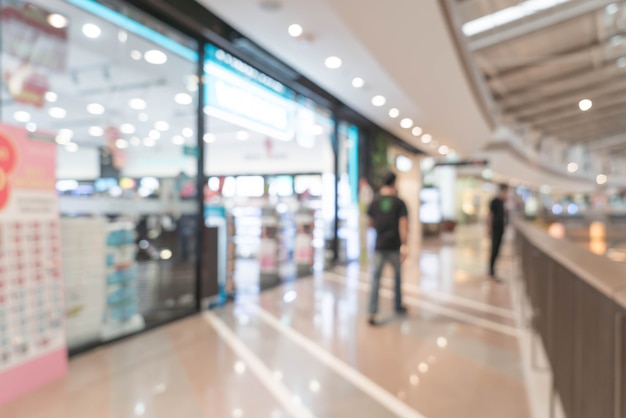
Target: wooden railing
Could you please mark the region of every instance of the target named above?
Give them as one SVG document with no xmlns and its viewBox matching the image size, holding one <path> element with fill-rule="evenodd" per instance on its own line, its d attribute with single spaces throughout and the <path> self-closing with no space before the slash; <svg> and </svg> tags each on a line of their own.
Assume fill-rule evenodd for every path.
<svg viewBox="0 0 626 418">
<path fill-rule="evenodd" d="M 516 231 L 516 242 L 525 290 L 533 310 L 532 325 L 541 338 L 552 370 L 554 391 L 559 397 L 567 418 L 626 418 L 626 343 L 624 339 L 626 331 L 626 264 L 618 263 L 592 253 L 578 244 L 550 237 L 542 228 L 517 219 L 514 223 Z"/>
</svg>

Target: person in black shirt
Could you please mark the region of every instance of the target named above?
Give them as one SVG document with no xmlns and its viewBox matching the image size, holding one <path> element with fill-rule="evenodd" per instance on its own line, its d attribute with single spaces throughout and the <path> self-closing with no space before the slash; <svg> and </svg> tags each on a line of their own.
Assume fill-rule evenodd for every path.
<svg viewBox="0 0 626 418">
<path fill-rule="evenodd" d="M 369 325 L 376 325 L 376 316 L 378 309 L 380 281 L 383 267 L 388 261 L 394 269 L 395 293 L 395 312 L 402 314 L 407 312 L 402 303 L 401 282 L 401 264 L 407 256 L 408 212 L 405 203 L 397 197 L 396 180 L 396 174 L 390 173 L 384 177 L 379 196 L 370 205 L 367 212 L 369 219 L 369 225 L 375 229 L 377 233 L 376 242 L 375 267 L 372 285 L 369 312 Z"/>
<path fill-rule="evenodd" d="M 500 184 L 497 196 L 491 201 L 488 222 L 488 232 L 491 239 L 491 252 L 489 268 L 489 276 L 494 280 L 499 282 L 500 281 L 495 274 L 495 266 L 507 222 L 508 215 L 505 205 L 508 193 L 508 186 L 505 184 Z"/>
</svg>

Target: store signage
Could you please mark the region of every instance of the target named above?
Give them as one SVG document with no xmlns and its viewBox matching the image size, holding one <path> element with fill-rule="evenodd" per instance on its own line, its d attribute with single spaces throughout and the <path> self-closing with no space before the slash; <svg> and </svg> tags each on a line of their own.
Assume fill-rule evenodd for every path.
<svg viewBox="0 0 626 418">
<path fill-rule="evenodd" d="M 241 75 L 240 71 L 236 71 L 219 61 L 209 59 L 205 65 L 205 69 L 208 75 L 205 113 L 209 115 L 280 140 L 289 141 L 295 137 L 295 124 L 296 104 L 287 95 L 278 93 L 275 88 L 268 87 L 268 81 L 262 78 L 265 82 L 258 81 L 259 75 L 254 81 L 248 76 Z"/>
<path fill-rule="evenodd" d="M 236 73 L 262 85 L 274 91 L 279 94 L 293 98 L 293 93 L 288 90 L 284 85 L 228 53 L 212 45 L 207 45 L 206 52 L 207 60 L 222 66 Z"/>
<path fill-rule="evenodd" d="M 61 251 L 58 203 L 55 185 L 56 145 L 52 142 L 33 139 L 25 129 L 7 125 L 0 125 L 0 187 L 4 201 L 0 206 L 0 405 L 63 374 L 67 366 L 67 359 L 64 326 L 63 278 L 61 272 Z"/>
</svg>

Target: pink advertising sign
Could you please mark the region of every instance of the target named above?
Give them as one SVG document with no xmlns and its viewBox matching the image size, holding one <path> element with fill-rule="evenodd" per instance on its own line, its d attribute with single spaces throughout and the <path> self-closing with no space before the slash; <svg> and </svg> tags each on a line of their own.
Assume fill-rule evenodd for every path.
<svg viewBox="0 0 626 418">
<path fill-rule="evenodd" d="M 55 182 L 56 147 L 54 142 L 35 137 L 22 128 L 0 124 L 0 404 L 6 402 L 64 374 L 67 368 L 67 360 L 64 325 L 64 309 L 59 216 Z"/>
</svg>

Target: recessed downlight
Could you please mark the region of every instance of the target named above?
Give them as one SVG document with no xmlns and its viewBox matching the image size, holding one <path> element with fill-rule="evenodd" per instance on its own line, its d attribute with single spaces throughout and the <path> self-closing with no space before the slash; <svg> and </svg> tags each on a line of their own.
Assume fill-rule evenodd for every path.
<svg viewBox="0 0 626 418">
<path fill-rule="evenodd" d="M 83 34 L 87 37 L 93 39 L 97 38 L 101 35 L 102 31 L 99 26 L 96 25 L 92 23 L 88 23 L 84 25 L 83 24 L 82 30 Z"/>
<path fill-rule="evenodd" d="M 51 103 L 53 103 L 57 101 L 58 100 L 58 96 L 55 92 L 49 91 L 45 93 L 45 100 Z"/>
<path fill-rule="evenodd" d="M 105 113 L 105 107 L 102 105 L 98 103 L 92 103 L 87 106 L 87 109 L 88 113 L 95 115 L 101 115 Z"/>
<path fill-rule="evenodd" d="M 405 118 L 403 119 L 402 119 L 400 124 L 402 128 L 408 129 L 412 127 L 413 125 L 413 120 L 409 118 Z"/>
<path fill-rule="evenodd" d="M 153 139 L 148 137 L 143 139 L 143 145 L 147 147 L 153 147 L 156 145 L 156 141 Z"/>
<path fill-rule="evenodd" d="M 573 162 L 570 162 L 567 167 L 568 172 L 570 173 L 574 173 L 579 170 L 577 169 L 579 168 L 577 163 Z"/>
<path fill-rule="evenodd" d="M 400 113 L 398 109 L 397 108 L 393 108 L 389 110 L 389 117 L 390 117 L 394 119 L 398 117 L 399 117 Z"/>
<path fill-rule="evenodd" d="M 203 138 L 204 142 L 208 143 L 212 143 L 216 141 L 216 136 L 212 133 L 206 133 Z"/>
<path fill-rule="evenodd" d="M 288 31 L 289 35 L 296 38 L 302 35 L 303 33 L 303 29 L 301 25 L 297 24 L 293 24 L 289 26 Z"/>
<path fill-rule="evenodd" d="M 143 110 L 147 108 L 147 104 L 146 101 L 140 98 L 134 98 L 129 101 L 129 106 L 131 109 L 138 110 Z"/>
<path fill-rule="evenodd" d="M 343 63 L 341 59 L 342 58 L 340 58 L 336 56 L 330 56 L 325 59 L 325 66 L 330 69 L 337 69 L 341 67 Z"/>
<path fill-rule="evenodd" d="M 168 58 L 167 55 L 163 51 L 154 49 L 155 50 L 149 50 L 144 53 L 144 57 L 145 61 L 151 64 L 158 65 L 164 64 L 166 63 Z"/>
<path fill-rule="evenodd" d="M 170 128 L 170 126 L 168 122 L 164 121 L 159 121 L 154 124 L 156 130 L 163 132 L 168 131 Z"/>
<path fill-rule="evenodd" d="M 412 132 L 413 136 L 418 137 L 422 135 L 423 133 L 423 129 L 421 127 L 417 126 L 415 126 L 412 130 Z"/>
<path fill-rule="evenodd" d="M 172 137 L 172 143 L 176 145 L 181 145 L 185 144 L 185 138 L 179 135 L 176 135 Z"/>
<path fill-rule="evenodd" d="M 64 109 L 59 107 L 51 107 L 48 112 L 49 114 L 52 118 L 61 119 L 65 118 L 68 112 Z"/>
<path fill-rule="evenodd" d="M 189 138 L 193 137 L 194 133 L 193 129 L 189 128 L 184 128 L 182 131 L 183 136 L 187 138 Z"/>
<path fill-rule="evenodd" d="M 119 149 L 125 149 L 129 147 L 129 143 L 127 140 L 123 139 L 117 139 L 115 143 L 116 147 Z"/>
<path fill-rule="evenodd" d="M 128 34 L 126 31 L 122 30 L 121 29 L 118 33 L 118 39 L 120 43 L 124 43 L 127 42 L 128 38 Z"/>
<path fill-rule="evenodd" d="M 141 143 L 141 139 L 139 137 L 135 136 L 130 139 L 130 144 L 134 146 L 139 146 Z"/>
<path fill-rule="evenodd" d="M 91 126 L 88 131 L 90 135 L 96 137 L 100 137 L 104 135 L 104 129 L 98 126 Z"/>
<path fill-rule="evenodd" d="M 579 102 L 579 109 L 582 111 L 587 111 L 591 109 L 593 105 L 593 103 L 591 100 L 587 99 L 584 99 Z"/>
<path fill-rule="evenodd" d="M 47 21 L 51 26 L 55 28 L 60 29 L 64 28 L 68 26 L 68 19 L 64 16 L 60 14 L 56 13 L 55 13 L 48 15 L 47 20 Z"/>
<path fill-rule="evenodd" d="M 125 123 L 120 126 L 120 131 L 125 134 L 133 134 L 137 131 L 136 130 L 135 126 L 129 123 Z"/>
<path fill-rule="evenodd" d="M 427 144 L 431 143 L 433 139 L 431 134 L 424 134 L 421 139 L 421 142 L 425 144 Z"/>
<path fill-rule="evenodd" d="M 445 145 L 441 145 L 438 150 L 439 154 L 443 155 L 447 155 L 449 151 L 449 147 Z"/>
<path fill-rule="evenodd" d="M 132 59 L 138 61 L 142 59 L 143 54 L 138 50 L 132 50 L 130 54 Z"/>
<path fill-rule="evenodd" d="M 355 77 L 352 81 L 352 86 L 355 88 L 360 88 L 364 87 L 365 83 L 364 79 L 360 77 Z"/>
<path fill-rule="evenodd" d="M 38 127 L 36 123 L 32 122 L 28 122 L 25 126 L 27 131 L 32 133 L 36 132 Z"/>
<path fill-rule="evenodd" d="M 607 183 L 608 179 L 608 177 L 607 176 L 603 174 L 599 174 L 596 178 L 596 181 L 598 185 L 603 185 Z"/>
<path fill-rule="evenodd" d="M 161 138 L 161 134 L 158 130 L 154 129 L 150 131 L 148 135 L 150 139 L 157 140 Z"/>
<path fill-rule="evenodd" d="M 25 111 L 16 111 L 13 115 L 14 119 L 18 122 L 20 122 L 25 123 L 30 121 L 31 119 L 31 114 Z"/>
<path fill-rule="evenodd" d="M 73 131 L 69 129 L 60 129 L 55 138 L 55 140 L 58 144 L 63 145 L 70 143 L 74 135 Z"/>
<path fill-rule="evenodd" d="M 374 106 L 379 107 L 384 106 L 386 103 L 386 99 L 385 97 L 381 95 L 377 95 L 372 98 L 372 101 L 371 101 Z"/>
<path fill-rule="evenodd" d="M 193 103 L 193 98 L 190 94 L 186 93 L 178 93 L 175 97 L 174 99 L 177 104 L 184 105 L 188 105 Z"/>
</svg>

